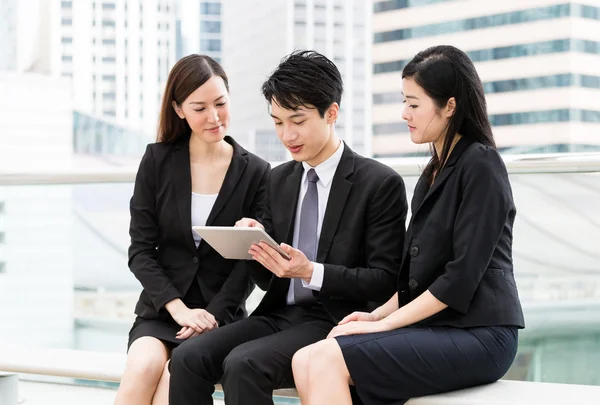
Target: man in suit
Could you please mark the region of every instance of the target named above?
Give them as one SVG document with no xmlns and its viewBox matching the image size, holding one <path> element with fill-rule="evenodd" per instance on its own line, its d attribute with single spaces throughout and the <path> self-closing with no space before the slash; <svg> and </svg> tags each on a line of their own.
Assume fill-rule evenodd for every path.
<svg viewBox="0 0 600 405">
<path fill-rule="evenodd" d="M 226 404 L 272 404 L 272 390 L 294 386 L 290 360 L 297 350 L 324 338 L 344 316 L 354 311 L 370 311 L 395 294 L 404 240 L 407 205 L 404 184 L 400 176 L 388 167 L 356 154 L 338 138 L 335 130 L 343 89 L 341 76 L 336 66 L 324 56 L 312 51 L 301 51 L 287 56 L 263 85 L 263 93 L 270 106 L 277 134 L 294 159 L 271 170 L 264 212 L 259 221 L 245 218 L 237 224 L 243 226 L 263 226 L 291 257 L 289 262 L 266 244 L 254 245 L 250 250 L 255 260 L 249 267 L 252 276 L 258 286 L 267 291 L 258 307 L 249 318 L 217 329 L 184 342 L 173 353 L 171 361 L 170 405 L 211 404 L 215 383 L 222 381 Z"/>
</svg>

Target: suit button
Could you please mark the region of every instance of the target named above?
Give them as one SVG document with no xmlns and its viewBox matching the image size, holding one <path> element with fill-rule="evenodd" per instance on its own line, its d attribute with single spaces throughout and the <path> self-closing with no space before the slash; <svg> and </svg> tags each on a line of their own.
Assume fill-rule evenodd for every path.
<svg viewBox="0 0 600 405">
<path fill-rule="evenodd" d="M 419 248 L 417 246 L 413 246 L 410 248 L 410 252 L 409 252 L 412 257 L 414 257 L 418 256 L 419 252 Z"/>
<path fill-rule="evenodd" d="M 418 283 L 415 279 L 410 279 L 409 284 L 410 289 L 414 289 L 413 290 L 417 288 L 419 284 Z"/>
<path fill-rule="evenodd" d="M 193 263 L 196 264 L 199 262 L 198 258 L 196 257 L 193 258 Z"/>
</svg>

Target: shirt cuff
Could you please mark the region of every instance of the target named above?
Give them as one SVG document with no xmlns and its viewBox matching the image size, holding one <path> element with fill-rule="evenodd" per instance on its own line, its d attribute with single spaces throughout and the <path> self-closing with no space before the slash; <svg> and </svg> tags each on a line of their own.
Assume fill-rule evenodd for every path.
<svg viewBox="0 0 600 405">
<path fill-rule="evenodd" d="M 302 280 L 302 285 L 306 288 L 308 288 L 316 291 L 320 291 L 323 283 L 324 275 L 324 265 L 320 263 L 313 263 L 313 271 L 311 279 L 309 283 Z"/>
</svg>

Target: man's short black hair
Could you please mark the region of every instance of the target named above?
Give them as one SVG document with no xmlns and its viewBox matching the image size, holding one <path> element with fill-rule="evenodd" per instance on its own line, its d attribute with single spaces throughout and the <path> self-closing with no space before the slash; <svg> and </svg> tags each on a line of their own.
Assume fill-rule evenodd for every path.
<svg viewBox="0 0 600 405">
<path fill-rule="evenodd" d="M 335 64 L 325 56 L 315 51 L 305 50 L 294 52 L 284 58 L 262 86 L 262 92 L 268 103 L 274 101 L 284 109 L 295 110 L 300 107 L 316 108 L 322 118 L 329 107 L 335 102 L 340 106 L 343 90 L 343 84 L 341 75 Z"/>
</svg>

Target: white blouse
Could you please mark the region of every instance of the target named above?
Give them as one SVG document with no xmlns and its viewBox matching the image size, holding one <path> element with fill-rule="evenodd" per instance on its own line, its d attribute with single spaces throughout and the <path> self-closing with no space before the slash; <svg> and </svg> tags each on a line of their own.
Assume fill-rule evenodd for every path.
<svg viewBox="0 0 600 405">
<path fill-rule="evenodd" d="M 212 209 L 217 198 L 218 194 L 211 195 L 201 194 L 196 193 L 192 192 L 191 216 L 191 220 L 192 226 L 205 226 L 208 218 Z M 197 247 L 200 245 L 201 238 L 196 232 L 192 232 L 196 246 Z"/>
</svg>

